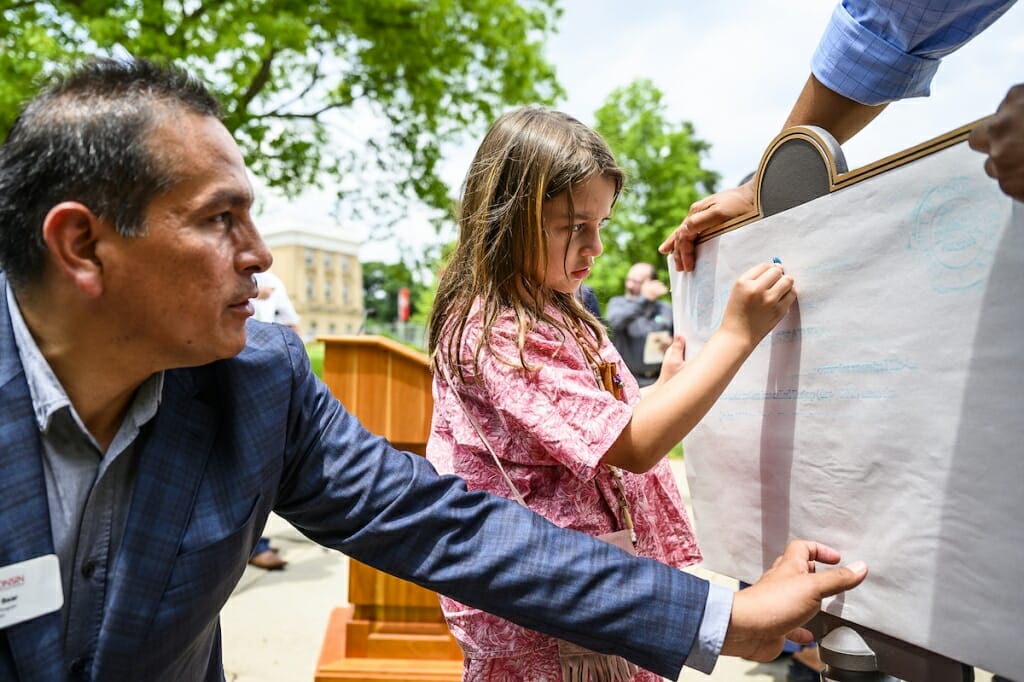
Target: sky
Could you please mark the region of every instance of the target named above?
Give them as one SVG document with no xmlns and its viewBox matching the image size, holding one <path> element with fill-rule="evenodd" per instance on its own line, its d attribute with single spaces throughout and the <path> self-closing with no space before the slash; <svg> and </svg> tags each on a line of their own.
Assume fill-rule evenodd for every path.
<svg viewBox="0 0 1024 682">
<path fill-rule="evenodd" d="M 721 174 L 720 188 L 733 186 L 756 167 L 765 148 L 777 134 L 808 75 L 810 59 L 835 4 L 830 0 L 723 0 L 717 3 L 683 0 L 561 0 L 564 10 L 556 34 L 547 41 L 547 53 L 568 96 L 555 106 L 588 123 L 611 91 L 643 77 L 651 80 L 664 94 L 667 120 L 692 122 L 696 136 L 712 145 L 702 165 Z M 857 168 L 992 113 L 1012 84 L 1024 81 L 1024 3 L 1018 3 L 981 35 L 945 59 L 933 81 L 930 96 L 892 103 L 873 123 L 842 147 L 850 170 Z M 464 144 L 448 149 L 441 173 L 450 186 L 457 189 L 480 139 L 468 137 Z M 437 239 L 419 209 L 413 206 L 396 239 L 408 245 Z M 395 242 L 376 241 L 363 244 L 360 259 L 393 261 L 398 251 Z M 319 202 L 307 199 L 300 203 L 314 210 Z M 288 215 L 300 220 L 293 206 Z"/>
</svg>

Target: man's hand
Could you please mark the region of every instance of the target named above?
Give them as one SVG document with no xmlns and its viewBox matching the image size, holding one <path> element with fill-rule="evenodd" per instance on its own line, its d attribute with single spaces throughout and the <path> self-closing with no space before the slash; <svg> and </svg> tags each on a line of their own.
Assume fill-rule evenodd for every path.
<svg viewBox="0 0 1024 682">
<path fill-rule="evenodd" d="M 665 284 L 659 280 L 651 278 L 645 281 L 641 286 L 640 295 L 650 301 L 654 301 L 668 293 L 668 289 Z"/>
<path fill-rule="evenodd" d="M 782 650 L 785 639 L 804 644 L 812 642 L 812 634 L 802 626 L 820 610 L 822 599 L 853 588 L 862 582 L 868 573 L 866 565 L 859 561 L 845 567 L 816 572 L 814 562 L 837 564 L 840 559 L 839 553 L 830 547 L 810 541 L 794 540 L 788 544 L 785 552 L 755 584 L 736 593 L 729 624 L 721 654 L 765 662 L 774 660 Z"/>
<path fill-rule="evenodd" d="M 968 140 L 971 149 L 988 154 L 984 167 L 986 174 L 997 180 L 1002 190 L 1011 197 L 1019 201 L 1024 201 L 1024 83 L 1012 87 L 994 114 L 981 122 L 972 131 Z"/>
<path fill-rule="evenodd" d="M 674 253 L 676 269 L 680 271 L 693 271 L 695 254 L 695 241 L 700 233 L 723 224 L 731 219 L 754 210 L 755 201 L 753 179 L 739 186 L 722 191 L 693 203 L 686 217 L 679 226 L 658 248 L 662 254 Z"/>
</svg>

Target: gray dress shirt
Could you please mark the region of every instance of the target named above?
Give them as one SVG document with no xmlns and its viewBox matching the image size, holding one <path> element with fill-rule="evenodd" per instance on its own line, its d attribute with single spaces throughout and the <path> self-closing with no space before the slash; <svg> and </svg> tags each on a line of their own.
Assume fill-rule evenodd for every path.
<svg viewBox="0 0 1024 682">
<path fill-rule="evenodd" d="M 163 373 L 154 374 L 139 387 L 109 448 L 104 452 L 86 428 L 28 329 L 12 292 L 7 286 L 6 293 L 15 340 L 25 373 L 40 434 L 49 513 L 54 546 L 59 561 L 63 594 L 64 645 L 67 660 L 89 658 L 95 647 L 103 615 L 107 581 L 111 574 L 125 526 L 135 478 L 135 449 L 142 427 L 156 414 L 163 385 Z"/>
</svg>

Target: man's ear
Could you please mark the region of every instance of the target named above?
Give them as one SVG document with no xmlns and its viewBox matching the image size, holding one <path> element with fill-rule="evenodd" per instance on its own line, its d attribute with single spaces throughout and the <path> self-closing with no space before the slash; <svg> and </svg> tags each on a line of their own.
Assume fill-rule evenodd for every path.
<svg viewBox="0 0 1024 682">
<path fill-rule="evenodd" d="M 102 264 L 97 254 L 97 241 L 106 230 L 101 220 L 80 202 L 67 201 L 56 205 L 46 215 L 43 226 L 43 238 L 48 248 L 50 258 L 57 269 L 72 281 L 76 287 L 88 295 L 95 297 L 100 295 L 103 289 Z"/>
</svg>

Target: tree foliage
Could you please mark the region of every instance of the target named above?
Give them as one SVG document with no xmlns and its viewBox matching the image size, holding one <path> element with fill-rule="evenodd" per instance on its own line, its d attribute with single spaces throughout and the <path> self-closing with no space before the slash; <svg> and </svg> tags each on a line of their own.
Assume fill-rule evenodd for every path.
<svg viewBox="0 0 1024 682">
<path fill-rule="evenodd" d="M 387 263 L 373 261 L 362 264 L 364 299 L 364 308 L 369 318 L 381 324 L 394 324 L 398 319 L 398 294 L 400 289 L 405 288 L 410 289 L 410 313 L 412 318 L 421 313 L 418 302 L 421 290 L 426 288 L 409 267 L 402 263 Z"/>
<path fill-rule="evenodd" d="M 355 191 L 371 184 L 386 196 L 416 197 L 447 211 L 450 193 L 437 173 L 442 145 L 489 121 L 508 103 L 549 102 L 561 93 L 552 68 L 543 57 L 543 43 L 560 14 L 556 0 L 62 0 L 35 2 L 16 0 L 0 11 L 0 133 L 8 129 L 18 108 L 53 70 L 89 55 L 130 55 L 183 64 L 206 81 L 225 105 L 227 127 L 234 133 L 254 174 L 290 196 L 330 178 Z"/>
<path fill-rule="evenodd" d="M 662 93 L 650 80 L 639 80 L 612 91 L 595 114 L 595 129 L 604 137 L 620 165 L 627 172 L 627 184 L 614 209 L 612 218 L 601 232 L 605 251 L 587 283 L 594 288 L 602 305 L 612 296 L 622 293 L 627 270 L 634 262 L 649 262 L 655 265 L 662 280 L 666 281 L 666 259 L 656 251 L 658 246 L 679 223 L 694 201 L 715 190 L 719 175 L 701 167 L 701 161 L 710 145 L 696 137 L 691 123 L 668 121 Z"/>
</svg>

